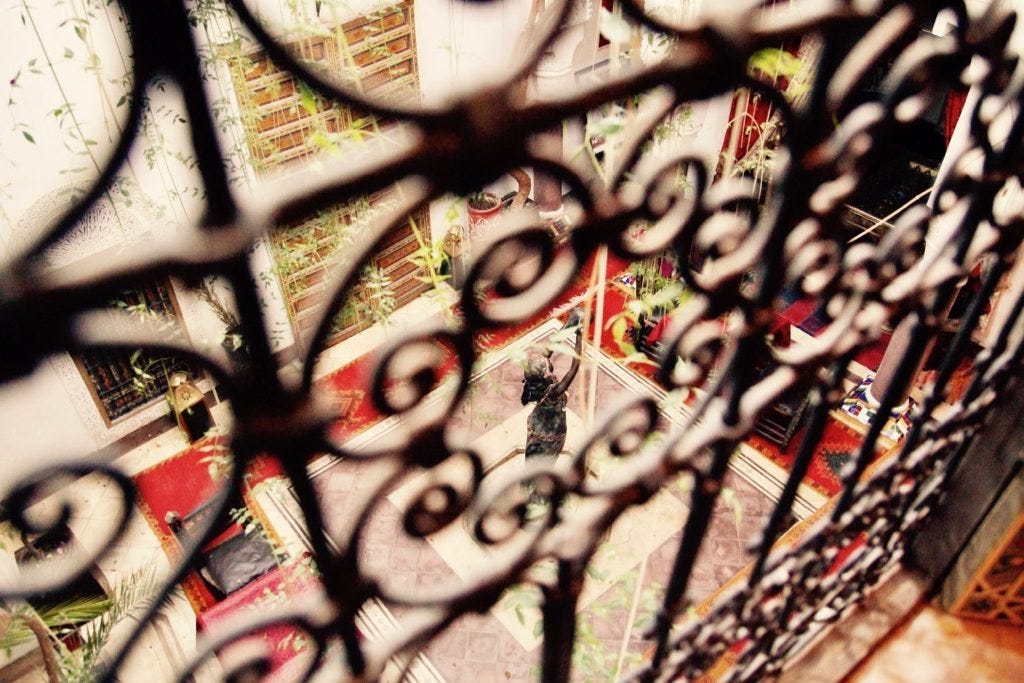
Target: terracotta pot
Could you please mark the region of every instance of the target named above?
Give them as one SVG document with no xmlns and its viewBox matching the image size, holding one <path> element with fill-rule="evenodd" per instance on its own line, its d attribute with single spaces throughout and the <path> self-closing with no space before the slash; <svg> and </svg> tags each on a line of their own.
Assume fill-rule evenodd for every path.
<svg viewBox="0 0 1024 683">
<path fill-rule="evenodd" d="M 494 220 L 501 210 L 501 202 L 498 196 L 489 192 L 483 192 L 470 197 L 467 204 L 469 231 L 471 237 L 476 238 L 485 234 L 487 226 Z"/>
</svg>

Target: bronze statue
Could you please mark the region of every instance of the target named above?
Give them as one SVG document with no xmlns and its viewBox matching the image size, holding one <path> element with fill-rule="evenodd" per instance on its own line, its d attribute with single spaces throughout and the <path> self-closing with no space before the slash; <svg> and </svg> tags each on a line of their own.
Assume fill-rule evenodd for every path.
<svg viewBox="0 0 1024 683">
<path fill-rule="evenodd" d="M 563 449 L 566 437 L 566 393 L 576 375 L 580 364 L 583 340 L 583 309 L 577 306 L 570 313 L 562 330 L 576 329 L 575 349 L 570 368 L 560 380 L 556 378 L 551 360 L 553 347 L 542 354 L 533 352 L 529 355 L 524 373 L 523 388 L 521 399 L 523 405 L 536 401 L 536 406 L 528 417 L 526 457 L 557 457 Z"/>
</svg>

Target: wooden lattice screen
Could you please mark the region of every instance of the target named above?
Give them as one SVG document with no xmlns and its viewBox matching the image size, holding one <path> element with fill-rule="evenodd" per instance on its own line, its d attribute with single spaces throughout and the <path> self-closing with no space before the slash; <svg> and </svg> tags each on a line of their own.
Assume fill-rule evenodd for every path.
<svg viewBox="0 0 1024 683">
<path fill-rule="evenodd" d="M 304 83 L 276 66 L 262 49 L 232 60 L 232 77 L 242 111 L 250 160 L 258 175 L 278 173 L 326 151 L 337 152 L 344 141 L 359 141 L 389 132 L 396 123 L 314 96 Z M 360 16 L 330 30 L 329 35 L 311 36 L 290 45 L 303 59 L 377 97 L 405 100 L 418 98 L 418 78 L 412 2 L 406 1 L 370 14 Z M 396 201 L 395 190 L 386 190 L 350 203 L 338 205 L 305 220 L 281 227 L 273 234 L 272 247 L 287 306 L 298 339 L 308 339 L 325 293 L 328 270 L 339 256 L 339 249 L 358 237 L 359 226 Z M 407 259 L 419 248 L 420 240 L 430 235 L 427 212 L 422 210 L 396 229 L 370 266 L 361 291 L 352 295 L 335 317 L 330 341 L 338 341 L 373 324 L 381 297 L 389 299 L 395 307 L 404 305 L 429 288 L 422 276 L 426 273 Z"/>
<path fill-rule="evenodd" d="M 166 394 L 169 378 L 175 371 L 186 371 L 191 378 L 202 377 L 202 370 L 196 366 L 171 356 L 155 356 L 142 353 L 126 353 L 115 350 L 97 350 L 74 356 L 75 362 L 84 376 L 105 421 L 109 425 Z M 158 281 L 124 291 L 115 301 L 116 307 L 128 309 L 153 320 L 166 329 L 169 338 L 179 338 L 185 335 L 169 282 Z"/>
</svg>

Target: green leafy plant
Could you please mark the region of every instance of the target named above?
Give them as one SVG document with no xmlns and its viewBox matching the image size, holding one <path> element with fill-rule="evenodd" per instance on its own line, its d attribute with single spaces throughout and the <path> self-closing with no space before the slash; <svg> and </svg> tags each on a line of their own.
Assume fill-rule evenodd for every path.
<svg viewBox="0 0 1024 683">
<path fill-rule="evenodd" d="M 245 534 L 260 537 L 271 550 L 279 566 L 288 557 L 289 553 L 269 532 L 263 524 L 247 506 L 229 509 L 229 515 L 234 522 L 240 526 Z"/>
<path fill-rule="evenodd" d="M 224 327 L 218 342 L 226 349 L 230 351 L 239 351 L 245 349 L 245 342 L 240 331 L 241 327 L 238 319 L 214 290 L 212 284 L 204 279 L 200 283 L 196 290 L 196 296 L 210 307 Z"/>
<path fill-rule="evenodd" d="M 783 133 L 782 120 L 778 112 L 770 110 L 764 121 L 750 114 L 747 104 L 760 96 L 756 93 L 752 95 L 742 88 L 737 95 L 737 114 L 729 123 L 729 144 L 722 154 L 722 174 L 728 176 L 744 175 L 751 176 L 758 185 L 758 195 L 762 200 L 767 197 L 771 178 L 771 165 L 774 158 L 774 149 Z M 780 88 L 784 96 L 794 107 L 809 90 L 810 74 L 804 59 L 781 48 L 764 48 L 752 54 L 748 61 L 748 72 L 754 77 L 774 87 Z M 754 140 L 742 156 L 738 155 L 739 143 L 741 137 Z"/>
<path fill-rule="evenodd" d="M 501 200 L 493 193 L 485 191 L 478 191 L 467 195 L 467 205 L 474 210 L 486 211 L 497 207 Z"/>
<path fill-rule="evenodd" d="M 27 605 L 21 605 L 10 611 L 0 610 L 7 618 L 7 628 L 0 637 L 0 648 L 9 653 L 12 648 L 32 637 L 36 638 L 43 653 L 48 678 L 51 682 L 82 683 L 94 681 L 102 653 L 117 625 L 151 606 L 159 585 L 153 567 L 145 567 L 134 572 L 116 584 L 109 597 L 82 597 L 35 609 Z M 77 646 L 73 650 L 61 639 L 73 633 L 77 634 Z"/>
<path fill-rule="evenodd" d="M 748 70 L 754 75 L 760 75 L 774 82 L 784 78 L 789 79 L 797 75 L 803 67 L 803 63 L 801 59 L 784 49 L 780 48 L 763 48 L 753 54 L 748 61 Z"/>
<path fill-rule="evenodd" d="M 32 639 L 35 635 L 29 621 L 33 616 L 41 621 L 53 637 L 59 639 L 71 634 L 80 626 L 98 617 L 111 608 L 111 599 L 107 597 L 93 596 L 85 596 L 55 603 L 41 605 L 35 608 L 27 605 L 20 605 L 9 613 L 10 620 L 6 629 L 0 637 L 0 649 L 10 656 L 13 648 Z"/>
<path fill-rule="evenodd" d="M 146 352 L 142 349 L 136 349 L 128 356 L 128 364 L 132 372 L 131 382 L 136 393 L 141 397 L 155 396 L 160 387 L 169 387 L 169 374 L 178 361 L 168 355 L 154 355 Z M 148 302 L 141 290 L 129 290 L 123 297 L 110 302 L 112 307 L 130 315 L 152 329 L 173 339 L 180 339 L 183 333 L 171 315 L 153 308 Z M 170 398 L 168 394 L 167 399 L 170 405 Z"/>
<path fill-rule="evenodd" d="M 124 620 L 148 608 L 152 603 L 157 587 L 155 571 L 151 566 L 135 571 L 115 586 L 110 597 L 110 605 L 108 609 L 79 630 L 79 647 L 72 651 L 62 645 L 60 658 L 62 675 L 67 681 L 94 681 L 94 672 L 103 650 L 115 627 Z"/>
<path fill-rule="evenodd" d="M 397 306 L 397 301 L 391 292 L 391 279 L 384 270 L 374 265 L 365 265 L 360 279 L 361 295 L 357 299 L 356 308 L 362 316 L 376 323 L 386 323 Z"/>
<path fill-rule="evenodd" d="M 650 359 L 637 349 L 630 335 L 630 330 L 638 328 L 642 320 L 656 313 L 666 313 L 684 304 L 693 296 L 678 279 L 663 276 L 659 269 L 641 261 L 632 263 L 629 269 L 637 284 L 637 297 L 629 300 L 620 312 L 610 317 L 605 326 L 610 330 L 613 340 L 625 357 L 624 362 L 651 364 Z"/>
<path fill-rule="evenodd" d="M 416 279 L 422 282 L 430 284 L 435 291 L 440 284 L 448 279 L 449 275 L 441 273 L 447 258 L 440 242 L 431 242 L 425 238 L 415 221 L 410 218 L 410 223 L 418 246 L 416 251 L 407 258 L 425 275 L 417 275 Z"/>
</svg>

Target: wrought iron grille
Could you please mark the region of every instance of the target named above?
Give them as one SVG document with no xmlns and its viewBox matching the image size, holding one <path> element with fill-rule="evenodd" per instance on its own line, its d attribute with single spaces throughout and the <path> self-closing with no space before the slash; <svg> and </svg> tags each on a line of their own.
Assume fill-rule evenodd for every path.
<svg viewBox="0 0 1024 683">
<path fill-rule="evenodd" d="M 661 62 L 634 66 L 562 99 L 524 103 L 515 86 L 537 66 L 574 6 L 566 3 L 545 23 L 504 79 L 432 108 L 385 101 L 335 83 L 288 52 L 246 3 L 230 0 L 226 6 L 277 63 L 296 73 L 318 96 L 403 122 L 413 134 L 384 155 L 260 184 L 259 201 L 242 200 L 226 175 L 222 145 L 201 76 L 188 5 L 173 1 L 122 0 L 135 66 L 127 128 L 98 181 L 42 238 L 4 262 L 0 307 L 2 380 L 13 383 L 53 353 L 112 349 L 172 353 L 205 367 L 231 405 L 231 476 L 214 502 L 222 521 L 243 487 L 243 469 L 259 455 L 279 461 L 296 494 L 324 597 L 207 636 L 186 675 L 225 644 L 273 624 L 289 623 L 307 634 L 315 654 L 306 673 L 333 656 L 353 679 L 375 679 L 392 656 L 415 654 L 460 618 L 494 608 L 509 587 L 525 584 L 540 590 L 543 636 L 541 675 L 545 681 L 571 678 L 576 606 L 600 538 L 624 512 L 650 499 L 665 482 L 684 474 L 690 480 L 688 515 L 639 669 L 628 675 L 638 680 L 676 680 L 716 672 L 729 680 L 758 680 L 778 672 L 803 643 L 840 618 L 895 565 L 1019 360 L 1019 300 L 974 365 L 972 381 L 950 410 L 935 414 L 993 291 L 1012 265 L 1020 243 L 1021 207 L 1001 201 L 1016 192 L 1022 159 L 1021 76 L 1009 45 L 1014 17 L 997 3 L 981 17 L 969 17 L 962 2 L 852 0 L 728 3 L 684 26 L 667 25 L 633 0 L 620 0 L 622 15 L 671 42 Z M 589 259 L 605 249 L 629 261 L 668 251 L 674 255 L 693 300 L 670 325 L 657 376 L 669 389 L 703 388 L 686 412 L 667 417 L 654 399 L 632 399 L 590 432 L 569 466 L 532 465 L 494 486 L 483 476 L 482 454 L 450 438 L 447 419 L 467 400 L 481 338 L 543 313 Z M 570 233 L 556 237 L 542 225 L 509 222 L 493 240 L 473 245 L 474 257 L 453 318 L 423 326 L 388 343 L 367 389 L 377 408 L 397 423 L 388 442 L 354 447 L 331 438 L 337 414 L 314 382 L 315 367 L 334 314 L 382 239 L 413 209 L 448 192 L 466 196 L 519 165 L 547 173 L 566 184 L 577 210 Z M 46 272 L 43 255 L 102 197 L 137 140 L 146 90 L 157 77 L 182 88 L 205 194 L 205 217 L 176 247 L 56 277 Z M 964 277 L 983 260 L 983 278 L 895 456 L 869 469 L 884 423 L 875 418 L 842 476 L 843 488 L 797 544 L 774 549 L 852 358 L 890 326 L 907 330 L 905 353 L 879 402 L 884 417 L 902 400 Z M 451 524 L 465 524 L 494 557 L 486 572 L 472 580 L 419 593 L 398 590 L 366 568 L 362 538 L 374 507 L 370 498 L 343 533 L 324 533 L 326 515 L 306 466 L 321 454 L 391 467 L 375 491 L 381 498 L 406 477 L 461 462 L 471 474 L 463 483 L 437 475 L 403 510 L 405 534 L 420 540 Z M 372 226 L 332 274 L 331 296 L 296 377 L 281 372 L 268 340 L 249 252 L 269 230 L 399 182 L 405 204 Z M 794 386 L 809 397 L 809 417 L 781 495 L 750 554 L 751 567 L 695 619 L 687 589 L 734 451 L 762 414 Z M 928 205 L 906 210 L 876 244 L 835 239 L 845 202 L 884 159 L 888 146 L 950 87 L 969 87 L 964 146 L 944 167 Z M 230 367 L 205 354 L 147 333 L 131 321 L 115 331 L 95 312 L 129 284 L 173 276 L 189 283 L 213 274 L 230 282 L 250 362 Z M 656 161 L 643 152 L 658 123 L 679 105 L 730 93 L 740 86 L 774 108 L 770 192 L 759 198 L 745 178 L 723 176 L 709 160 L 684 147 Z M 608 104 L 643 102 L 605 183 L 587 183 L 575 167 L 537 142 L 540 133 Z M 131 478 L 98 456 L 39 466 L 22 463 L 3 500 L 13 522 L 30 532 L 42 531 L 25 513 L 55 475 L 101 474 L 123 494 L 122 518 L 104 549 L 123 533 L 135 495 Z M 793 101 L 747 67 L 760 49 L 794 45 L 809 36 L 816 44 L 805 92 Z M 775 347 L 765 342 L 785 291 L 797 291 L 823 310 L 825 328 L 810 345 Z M 79 557 L 50 575 L 39 571 L 0 588 L 5 600 L 55 590 L 81 575 L 95 557 Z M 380 640 L 361 638 L 356 617 L 373 600 L 404 612 L 399 628 Z M 167 597 L 217 526 L 213 521 L 187 546 L 160 590 Z M 105 666 L 103 676 L 114 677 L 158 607 L 155 603 Z M 622 462 L 615 481 L 594 482 L 587 462 L 603 449 Z M 943 38 L 919 31 L 940 9 L 951 13 L 956 27 Z M 878 68 L 888 69 L 874 100 L 856 100 L 865 80 Z M 528 488 L 548 496 L 539 514 L 529 514 Z M 577 501 L 587 501 L 591 515 L 573 514 Z M 681 172 L 690 180 L 684 189 L 668 181 Z M 548 576 L 534 571 L 542 561 L 556 567 Z"/>
</svg>

